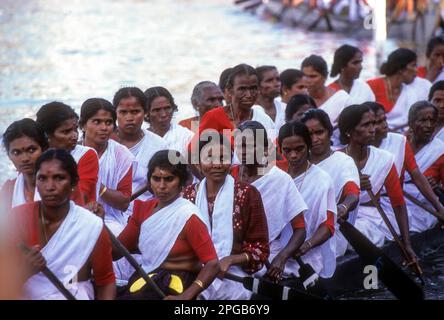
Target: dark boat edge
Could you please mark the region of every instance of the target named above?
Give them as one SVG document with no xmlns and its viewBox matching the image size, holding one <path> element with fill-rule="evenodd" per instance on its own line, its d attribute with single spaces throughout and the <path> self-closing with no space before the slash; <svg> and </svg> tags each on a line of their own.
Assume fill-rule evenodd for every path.
<svg viewBox="0 0 444 320">
<path fill-rule="evenodd" d="M 359 256 L 354 252 L 347 252 L 345 256 L 338 258 L 336 270 L 333 276 L 328 279 L 320 279 L 320 283 L 328 292 L 331 297 L 337 298 L 343 295 L 362 290 L 374 291 L 374 289 L 365 289 L 363 285 L 365 276 L 368 275 L 364 273 L 364 266 Z M 444 231 L 439 224 L 433 228 L 420 233 L 411 233 L 411 239 L 412 247 L 420 258 L 422 252 L 427 249 L 435 249 L 444 243 Z M 403 259 L 400 250 L 394 241 L 390 241 L 382 247 L 383 252 L 400 266 Z"/>
</svg>

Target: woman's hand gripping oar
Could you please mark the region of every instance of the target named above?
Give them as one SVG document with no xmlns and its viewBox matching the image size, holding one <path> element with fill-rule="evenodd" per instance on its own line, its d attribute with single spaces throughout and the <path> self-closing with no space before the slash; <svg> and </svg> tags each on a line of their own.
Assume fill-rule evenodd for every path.
<svg viewBox="0 0 444 320">
<path fill-rule="evenodd" d="M 67 300 L 77 300 L 74 296 L 63 284 L 47 266 L 45 265 L 41 271 L 48 279 L 63 295 Z M 32 249 L 27 246 L 24 242 L 22 242 L 18 244 L 19 248 L 26 254 L 30 254 L 32 250 Z"/>
<path fill-rule="evenodd" d="M 407 262 L 407 265 L 411 267 L 417 276 L 421 281 L 424 286 L 425 283 L 422 277 L 422 270 L 417 260 L 412 260 L 405 247 L 394 228 L 380 205 L 379 201 L 376 198 L 371 188 L 366 190 L 373 204 L 376 208 L 387 226 L 395 241 L 400 248 Z"/>
<path fill-rule="evenodd" d="M 128 261 L 151 288 L 158 294 L 160 298 L 164 299 L 166 296 L 153 280 L 147 274 L 138 263 L 130 253 L 123 245 L 108 228 L 105 224 L 104 226 L 108 233 L 110 237 L 112 243 L 114 247 L 116 247 L 119 251 Z"/>
</svg>

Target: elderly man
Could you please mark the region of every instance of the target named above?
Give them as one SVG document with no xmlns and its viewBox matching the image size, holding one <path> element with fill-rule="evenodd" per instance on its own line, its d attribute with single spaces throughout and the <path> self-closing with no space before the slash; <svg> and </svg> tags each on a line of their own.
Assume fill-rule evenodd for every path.
<svg viewBox="0 0 444 320">
<path fill-rule="evenodd" d="M 179 122 L 179 125 L 183 126 L 191 130 L 195 129 L 194 132 L 198 128 L 200 120 L 206 112 L 216 107 L 223 105 L 224 96 L 220 88 L 215 83 L 208 81 L 202 81 L 195 86 L 192 93 L 191 100 L 192 105 L 199 115 L 197 116 L 185 119 Z M 193 122 L 195 123 L 193 127 Z"/>
</svg>

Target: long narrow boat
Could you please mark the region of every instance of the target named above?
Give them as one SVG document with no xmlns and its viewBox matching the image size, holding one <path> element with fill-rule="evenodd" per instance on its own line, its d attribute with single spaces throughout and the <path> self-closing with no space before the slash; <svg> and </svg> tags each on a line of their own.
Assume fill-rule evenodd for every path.
<svg viewBox="0 0 444 320">
<path fill-rule="evenodd" d="M 342 257 L 338 258 L 336 271 L 331 279 L 321 279 L 320 282 L 327 290 L 332 297 L 336 298 L 347 293 L 349 293 L 360 290 L 364 290 L 364 279 L 367 274 L 364 274 L 364 266 L 356 253 L 352 252 L 348 252 Z M 444 243 L 444 230 L 439 226 L 437 226 L 432 229 L 419 233 L 411 234 L 411 240 L 412 246 L 419 257 L 424 250 L 435 249 Z M 387 242 L 381 250 L 396 263 L 400 265 L 403 259 L 400 249 L 395 242 Z M 409 272 L 408 268 L 405 272 Z"/>
</svg>

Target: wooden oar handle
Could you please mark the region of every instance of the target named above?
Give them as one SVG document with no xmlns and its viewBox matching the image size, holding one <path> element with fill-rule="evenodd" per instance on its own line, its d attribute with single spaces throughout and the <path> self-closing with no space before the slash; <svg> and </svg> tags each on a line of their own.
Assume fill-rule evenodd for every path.
<svg viewBox="0 0 444 320">
<path fill-rule="evenodd" d="M 130 253 L 109 229 L 105 224 L 104 226 L 108 233 L 110 237 L 112 243 L 128 261 L 132 266 L 146 282 L 162 299 L 166 296 L 153 280 L 147 274 L 140 266 L 138 263 Z"/>
<path fill-rule="evenodd" d="M 394 228 L 380 205 L 379 201 L 376 198 L 372 190 L 366 190 L 371 199 L 371 200 L 373 204 L 376 208 L 387 226 L 395 241 L 398 245 L 400 248 L 408 263 L 412 262 L 411 261 L 409 256 L 405 247 Z M 422 272 L 421 268 L 419 266 L 418 262 L 416 262 L 414 268 L 414 269 L 418 276 L 421 276 Z"/>
<path fill-rule="evenodd" d="M 148 191 L 149 188 L 147 184 L 146 186 L 143 187 L 138 190 L 133 194 L 132 195 L 130 199 L 130 202 L 136 199 L 141 195 Z"/>
<path fill-rule="evenodd" d="M 404 196 L 413 203 L 426 211 L 436 217 L 440 220 L 441 218 L 435 210 L 433 210 L 410 194 L 404 190 Z"/>
<path fill-rule="evenodd" d="M 42 272 L 48 279 L 63 295 L 67 300 L 77 300 L 74 296 L 63 284 L 47 266 L 45 266 L 42 271 Z M 25 253 L 28 253 L 32 250 L 23 242 L 22 242 L 18 244 L 19 248 Z"/>
</svg>

